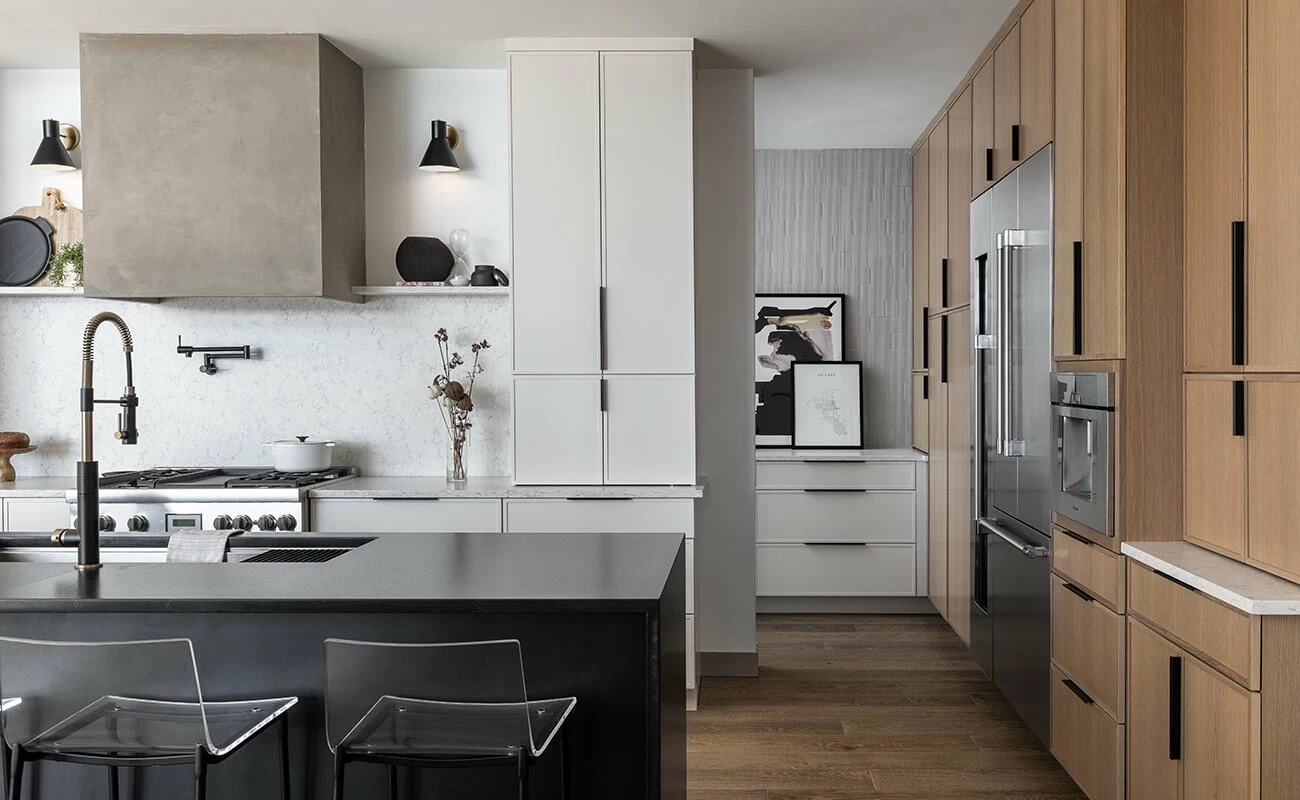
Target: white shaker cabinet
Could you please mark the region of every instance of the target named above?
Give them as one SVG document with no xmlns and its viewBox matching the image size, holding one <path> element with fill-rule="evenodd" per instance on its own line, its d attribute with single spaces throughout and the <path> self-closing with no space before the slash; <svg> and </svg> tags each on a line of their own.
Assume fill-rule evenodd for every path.
<svg viewBox="0 0 1300 800">
<path fill-rule="evenodd" d="M 513 40 L 509 43 L 514 337 L 514 480 L 520 484 L 693 484 L 696 480 L 694 374 L 695 343 L 693 105 L 694 66 L 691 40 L 638 40 L 628 43 L 612 40 Z"/>
<path fill-rule="evenodd" d="M 514 319 L 514 370 L 516 374 L 598 374 L 601 368 L 600 314 L 602 273 L 599 54 L 577 52 L 528 52 L 509 55 L 510 150 Z"/>
<path fill-rule="evenodd" d="M 11 532 L 50 532 L 56 529 L 69 527 L 72 523 L 73 509 L 63 498 L 10 498 L 3 501 L 2 529 Z"/>
</svg>

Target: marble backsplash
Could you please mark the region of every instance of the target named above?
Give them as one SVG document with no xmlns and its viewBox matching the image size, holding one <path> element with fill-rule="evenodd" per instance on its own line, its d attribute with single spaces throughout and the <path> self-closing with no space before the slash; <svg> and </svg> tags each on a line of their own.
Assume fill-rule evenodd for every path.
<svg viewBox="0 0 1300 800">
<path fill-rule="evenodd" d="M 456 347 L 467 355 L 470 342 L 487 338 L 491 344 L 475 393 L 476 408 L 468 465 L 474 475 L 508 475 L 511 450 L 510 310 L 506 297 L 441 297 L 371 298 L 364 305 L 312 299 L 230 298 L 168 301 L 152 304 L 59 297 L 0 297 L 0 430 L 26 431 L 39 450 L 13 459 L 19 476 L 71 476 L 78 456 L 80 353 L 84 323 L 99 310 L 115 311 L 130 325 L 135 342 L 135 384 L 140 397 L 138 446 L 124 447 L 113 441 L 116 409 L 102 405 L 96 421 L 96 455 L 103 471 L 161 466 L 260 465 L 271 463 L 263 443 L 300 434 L 340 442 L 333 462 L 357 466 L 366 475 L 442 475 L 445 470 L 445 429 L 425 389 L 438 362 L 433 332 L 446 326 Z M 122 387 L 122 358 L 116 330 L 102 325 L 96 340 L 96 384 L 99 397 L 117 397 Z M 177 335 L 189 346 L 252 345 L 255 361 L 221 361 L 216 376 L 200 374 L 201 360 L 176 353 Z"/>
</svg>

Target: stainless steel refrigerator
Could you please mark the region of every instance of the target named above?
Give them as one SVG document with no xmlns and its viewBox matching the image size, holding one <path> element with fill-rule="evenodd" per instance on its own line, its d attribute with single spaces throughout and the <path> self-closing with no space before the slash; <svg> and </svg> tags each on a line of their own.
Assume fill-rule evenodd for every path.
<svg viewBox="0 0 1300 800">
<path fill-rule="evenodd" d="M 1052 452 L 1050 410 L 1052 258 L 1052 148 L 1048 145 L 971 203 L 972 305 L 972 430 L 974 446 L 972 470 L 972 649 L 979 663 L 1044 744 L 1049 734 L 1050 584 L 1050 482 Z"/>
</svg>

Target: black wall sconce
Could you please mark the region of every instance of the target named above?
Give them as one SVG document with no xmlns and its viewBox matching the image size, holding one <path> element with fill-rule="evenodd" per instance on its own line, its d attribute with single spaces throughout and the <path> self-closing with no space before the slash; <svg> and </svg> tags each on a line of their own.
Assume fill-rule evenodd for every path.
<svg viewBox="0 0 1300 800">
<path fill-rule="evenodd" d="M 433 120 L 432 125 L 432 137 L 419 166 L 421 170 L 436 172 L 460 172 L 460 167 L 452 151 L 458 146 L 460 138 L 459 131 L 442 120 Z"/>
<path fill-rule="evenodd" d="M 69 152 L 76 149 L 80 141 L 80 131 L 75 127 L 50 118 L 43 121 L 43 138 L 30 165 L 42 169 L 65 171 L 78 169 Z"/>
</svg>

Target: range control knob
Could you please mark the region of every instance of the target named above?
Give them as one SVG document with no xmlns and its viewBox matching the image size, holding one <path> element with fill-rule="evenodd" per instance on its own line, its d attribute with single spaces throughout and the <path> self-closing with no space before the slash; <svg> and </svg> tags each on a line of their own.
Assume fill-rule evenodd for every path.
<svg viewBox="0 0 1300 800">
<path fill-rule="evenodd" d="M 272 531 L 276 530 L 276 520 L 274 516 L 267 514 L 259 517 L 256 522 L 257 527 L 263 531 Z"/>
<path fill-rule="evenodd" d="M 98 527 L 101 532 L 111 532 L 115 531 L 116 523 L 113 517 L 106 515 L 100 515 L 98 522 Z"/>
<path fill-rule="evenodd" d="M 216 530 L 230 530 L 232 527 L 232 518 L 228 515 L 218 515 L 213 521 L 213 528 Z"/>
<path fill-rule="evenodd" d="M 252 529 L 253 525 L 252 519 L 247 515 L 236 515 L 233 520 L 233 529 L 243 531 L 248 531 Z"/>
<path fill-rule="evenodd" d="M 149 522 L 148 518 L 142 515 L 133 515 L 128 520 L 127 526 L 129 531 L 136 532 L 140 532 L 147 531 L 149 527 Z"/>
<path fill-rule="evenodd" d="M 297 521 L 293 515 L 281 515 L 277 521 L 277 527 L 282 531 L 294 531 L 297 525 Z"/>
</svg>

